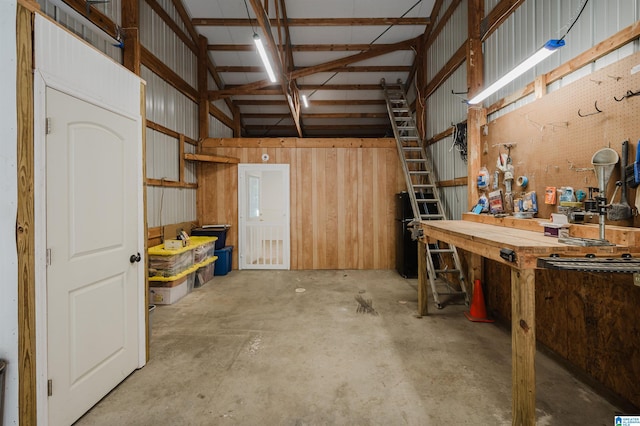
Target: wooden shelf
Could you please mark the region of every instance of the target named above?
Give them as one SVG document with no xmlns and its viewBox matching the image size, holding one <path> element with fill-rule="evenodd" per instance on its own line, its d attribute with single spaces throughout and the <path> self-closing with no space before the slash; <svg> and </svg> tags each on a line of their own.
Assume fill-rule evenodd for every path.
<svg viewBox="0 0 640 426">
<path fill-rule="evenodd" d="M 234 163 L 238 163 L 241 161 L 237 158 L 220 156 L 205 154 L 197 154 L 185 153 L 184 156 L 185 160 L 190 161 L 202 162 L 217 163 L 227 163 L 225 164 Z"/>
</svg>

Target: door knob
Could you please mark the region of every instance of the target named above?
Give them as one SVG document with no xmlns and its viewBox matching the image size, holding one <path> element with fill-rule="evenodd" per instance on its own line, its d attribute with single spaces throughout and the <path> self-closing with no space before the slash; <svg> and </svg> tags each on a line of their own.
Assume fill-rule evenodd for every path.
<svg viewBox="0 0 640 426">
<path fill-rule="evenodd" d="M 141 260 L 141 256 L 139 252 L 136 254 L 134 254 L 130 256 L 130 263 L 134 263 L 142 261 Z"/>
</svg>

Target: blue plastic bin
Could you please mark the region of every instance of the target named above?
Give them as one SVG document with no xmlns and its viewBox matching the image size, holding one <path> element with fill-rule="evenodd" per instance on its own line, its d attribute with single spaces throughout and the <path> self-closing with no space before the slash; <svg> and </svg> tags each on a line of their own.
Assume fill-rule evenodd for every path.
<svg viewBox="0 0 640 426">
<path fill-rule="evenodd" d="M 218 258 L 215 263 L 214 276 L 227 275 L 232 269 L 232 258 L 233 246 L 227 246 L 219 250 L 215 250 L 215 254 Z"/>
</svg>

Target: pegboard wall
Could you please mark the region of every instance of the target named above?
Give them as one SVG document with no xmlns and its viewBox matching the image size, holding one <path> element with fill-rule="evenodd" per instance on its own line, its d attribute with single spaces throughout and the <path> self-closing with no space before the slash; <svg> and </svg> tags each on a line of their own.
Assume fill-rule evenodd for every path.
<svg viewBox="0 0 640 426">
<path fill-rule="evenodd" d="M 581 189 L 588 193 L 586 187 L 597 187 L 598 183 L 591 162 L 594 153 L 604 147 L 610 147 L 620 155 L 623 140 L 629 140 L 628 164 L 632 164 L 635 160 L 640 138 L 640 96 L 628 96 L 640 91 L 640 53 L 636 53 L 542 97 L 529 104 L 489 122 L 482 130 L 481 156 L 482 162 L 493 178 L 499 153 L 507 154 L 504 144 L 513 144 L 510 152 L 516 180 L 519 176 L 526 176 L 529 182 L 526 191 L 536 191 L 538 202 L 538 218 L 549 218 L 550 214 L 557 211 L 557 205 L 545 205 L 544 200 L 546 186 L 558 187 L 569 186 L 576 190 Z M 607 200 L 611 201 L 616 181 L 620 179 L 620 161 L 610 178 L 606 194 Z M 634 206 L 636 191 L 630 188 L 627 192 L 630 206 Z M 516 197 L 522 190 L 516 185 L 514 179 L 513 190 Z M 500 173 L 499 188 L 505 191 L 503 179 L 504 175 Z M 633 219 L 625 222 L 616 222 L 617 225 L 633 225 Z M 620 190 L 612 202 L 620 202 Z M 635 227 L 640 223 L 636 218 Z"/>
</svg>

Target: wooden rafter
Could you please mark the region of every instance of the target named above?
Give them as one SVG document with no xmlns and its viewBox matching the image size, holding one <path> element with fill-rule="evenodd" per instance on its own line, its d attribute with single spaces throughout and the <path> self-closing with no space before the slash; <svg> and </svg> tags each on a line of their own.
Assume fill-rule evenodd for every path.
<svg viewBox="0 0 640 426">
<path fill-rule="evenodd" d="M 297 18 L 288 20 L 288 26 L 368 26 L 411 25 L 428 25 L 430 21 L 429 18 L 408 18 L 403 18 Z M 252 21 L 248 19 L 203 18 L 193 18 L 191 23 L 195 26 L 222 26 L 226 27 L 233 26 L 239 26 L 252 27 Z M 276 19 L 269 20 L 269 25 L 277 25 Z"/>
<path fill-rule="evenodd" d="M 352 66 L 336 68 L 331 71 L 335 72 L 405 72 L 410 71 L 411 67 L 409 66 L 401 66 L 396 65 L 392 66 Z M 215 69 L 220 73 L 231 73 L 235 72 L 240 73 L 260 73 L 264 72 L 264 68 L 259 66 L 219 66 Z M 297 68 L 301 70 L 305 68 Z"/>
<path fill-rule="evenodd" d="M 197 46 L 199 45 L 200 41 L 199 42 L 200 37 L 191 22 L 188 13 L 185 8 L 182 0 L 171 0 L 178 13 L 187 31 Z M 206 57 L 207 69 L 212 76 L 215 82 L 218 87 L 223 87 L 223 83 L 210 58 L 207 54 Z M 234 106 L 230 99 L 225 100 L 225 101 L 230 110 L 234 111 Z"/>
<path fill-rule="evenodd" d="M 213 91 L 209 91 L 209 99 L 213 101 L 215 100 L 227 98 L 231 96 L 240 95 L 279 95 L 284 96 L 281 89 L 256 89 L 248 90 L 233 88 L 235 89 L 228 89 Z"/>
<path fill-rule="evenodd" d="M 90 13 L 87 14 L 87 2 L 84 0 L 66 0 L 64 2 L 80 14 L 96 25 L 112 37 L 116 38 L 118 34 L 117 26 L 109 17 L 93 6 L 89 6 Z"/>
<path fill-rule="evenodd" d="M 430 24 L 426 26 L 425 30 L 422 37 L 421 42 L 417 50 L 422 47 L 423 53 L 426 49 L 425 44 L 428 39 L 430 34 L 433 29 L 432 23 L 437 20 L 444 0 L 436 0 L 432 9 L 431 14 Z M 418 56 L 417 54 L 405 84 L 406 91 L 410 87 L 412 83 L 418 69 L 417 68 L 423 65 L 418 63 Z M 427 82 L 419 82 L 421 87 L 425 86 Z"/>
<path fill-rule="evenodd" d="M 249 0 L 256 16 L 256 20 L 261 28 L 265 39 L 267 51 L 270 53 L 276 74 L 281 83 L 283 93 L 287 96 L 291 96 L 291 101 L 287 103 L 297 129 L 299 137 L 303 137 L 300 123 L 298 95 L 295 85 L 288 85 L 288 82 L 283 78 L 284 74 L 283 64 L 280 58 L 279 52 L 272 33 L 270 21 L 260 1 L 261 0 Z"/>
<path fill-rule="evenodd" d="M 508 17 L 512 15 L 515 10 L 523 4 L 525 0 L 501 0 L 481 22 L 480 33 L 480 39 L 483 41 L 487 39 Z"/>
<path fill-rule="evenodd" d="M 306 113 L 301 115 L 306 119 L 332 119 L 355 118 L 380 118 L 387 119 L 388 115 L 386 112 L 382 113 Z M 276 113 L 246 113 L 241 116 L 246 119 L 279 119 L 288 118 L 288 114 Z"/>
<path fill-rule="evenodd" d="M 290 49 L 294 52 L 315 52 L 338 51 L 354 51 L 358 52 L 367 50 L 373 46 L 378 47 L 384 47 L 386 44 L 377 44 L 373 45 L 365 44 L 305 44 L 301 45 L 292 45 Z M 208 44 L 208 50 L 213 51 L 254 51 L 256 46 L 248 44 Z M 403 49 L 408 51 L 412 48 L 408 46 Z"/>
<path fill-rule="evenodd" d="M 280 6 L 282 15 L 283 23 L 283 27 L 285 31 L 285 46 L 284 44 L 286 62 L 284 68 L 287 72 L 291 71 L 295 67 L 294 63 L 292 46 L 289 27 L 289 21 L 286 10 L 286 5 L 285 0 L 280 0 Z M 275 1 L 277 5 L 277 0 Z"/>
<path fill-rule="evenodd" d="M 193 53 L 198 54 L 198 48 L 197 41 L 194 41 L 189 34 L 184 33 L 184 32 L 165 10 L 156 0 L 145 0 L 146 2 L 152 9 L 162 20 L 180 39 Z"/>
<path fill-rule="evenodd" d="M 378 49 L 374 44 L 371 49 L 357 54 L 320 64 L 296 70 L 290 74 L 290 79 L 295 79 L 311 75 L 322 72 L 327 72 L 347 66 L 347 65 L 375 57 L 384 55 L 399 49 L 404 49 L 409 46 L 414 46 L 417 42 L 419 37 L 392 44 L 386 45 Z M 269 80 L 261 80 L 238 87 L 248 90 L 259 89 L 268 86 L 272 84 Z"/>
</svg>

